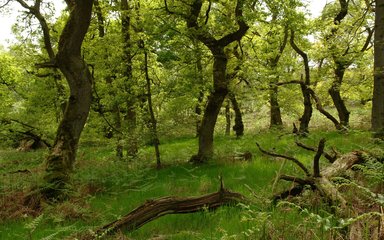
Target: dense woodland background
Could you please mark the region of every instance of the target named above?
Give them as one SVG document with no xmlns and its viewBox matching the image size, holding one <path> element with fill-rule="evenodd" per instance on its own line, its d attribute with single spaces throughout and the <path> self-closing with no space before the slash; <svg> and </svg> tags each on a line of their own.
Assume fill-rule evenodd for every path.
<svg viewBox="0 0 384 240">
<path fill-rule="evenodd" d="M 0 50 L 0 239 L 7 239 L 185 239 L 384 239 L 383 190 L 384 82 L 384 1 L 354 0 L 328 1 L 318 18 L 311 17 L 306 0 L 272 0 L 169 0 L 159 1 L 137 0 L 66 0 L 66 9 L 59 13 L 52 1 L 11 0 L 0 3 L 2 13 L 10 10 L 10 3 L 18 3 L 23 9 L 13 29 L 17 42 Z M 124 216 L 138 206 L 149 212 L 133 215 L 130 223 Z M 153 220 L 170 213 L 176 214 Z"/>
</svg>

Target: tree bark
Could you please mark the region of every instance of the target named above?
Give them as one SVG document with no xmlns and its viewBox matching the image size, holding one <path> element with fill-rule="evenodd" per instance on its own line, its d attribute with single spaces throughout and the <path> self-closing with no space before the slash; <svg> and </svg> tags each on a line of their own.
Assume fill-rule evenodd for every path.
<svg viewBox="0 0 384 240">
<path fill-rule="evenodd" d="M 227 99 L 225 107 L 225 111 L 226 125 L 225 134 L 226 136 L 230 136 L 231 126 L 231 119 L 230 104 L 231 104 L 229 99 Z"/>
<path fill-rule="evenodd" d="M 200 89 L 197 103 L 195 107 L 195 113 L 197 118 L 196 121 L 196 138 L 197 136 L 198 138 L 201 125 L 202 104 L 204 97 L 204 76 L 203 72 L 202 55 L 201 48 L 200 48 L 198 40 L 194 39 L 193 41 L 196 64 L 196 72 L 195 77 L 196 75 L 196 81 L 199 86 L 199 90 Z"/>
<path fill-rule="evenodd" d="M 384 24 L 383 26 L 384 18 L 384 0 L 376 0 L 375 20 L 374 47 L 374 84 L 372 104 L 372 121 L 371 119 L 372 131 L 374 132 L 374 136 L 377 137 L 384 138 Z"/>
<path fill-rule="evenodd" d="M 128 0 L 122 0 L 121 2 L 122 20 L 121 27 L 123 39 L 123 57 L 122 61 L 124 66 L 123 75 L 126 78 L 124 82 L 125 89 L 124 90 L 127 95 L 126 100 L 127 113 L 125 119 L 127 123 L 128 131 L 128 136 L 127 155 L 132 157 L 137 155 L 138 150 L 138 142 L 136 134 L 137 120 L 136 108 L 135 107 L 137 98 L 133 90 L 133 86 L 135 85 L 133 78 L 132 59 L 132 55 L 131 50 L 132 46 L 131 41 L 131 32 L 130 34 L 131 24 L 130 11 Z"/>
<path fill-rule="evenodd" d="M 279 78 L 277 75 L 270 83 L 271 86 L 269 95 L 270 99 L 269 98 L 270 104 L 270 128 L 279 127 L 283 125 L 282 117 L 281 116 L 281 112 L 278 100 L 278 86 L 275 84 L 278 82 Z M 276 73 L 279 61 L 283 53 L 288 41 L 288 29 L 286 26 L 284 29 L 284 34 L 283 39 L 279 47 L 279 50 L 276 55 L 269 59 L 268 61 L 268 65 L 274 75 Z M 272 18 L 276 18 L 277 14 L 278 13 L 274 12 Z M 269 32 L 270 35 L 272 35 L 272 32 Z"/>
<path fill-rule="evenodd" d="M 269 93 L 270 100 L 269 98 L 270 106 L 270 128 L 282 126 L 283 125 L 280 108 L 278 101 L 278 87 L 276 86 L 272 86 L 270 90 L 270 95 Z"/>
<path fill-rule="evenodd" d="M 226 80 L 227 57 L 224 52 L 224 47 L 223 47 L 217 51 L 216 55 L 214 55 L 213 74 L 214 88 L 213 92 L 209 95 L 207 105 L 205 110 L 200 128 L 199 137 L 199 149 L 197 155 L 192 157 L 191 160 L 192 162 L 199 163 L 205 162 L 213 156 L 213 140 L 214 130 L 218 115 L 223 102 L 228 92 L 228 84 L 229 84 Z"/>
<path fill-rule="evenodd" d="M 232 92 L 228 94 L 231 101 L 233 109 L 235 113 L 235 125 L 233 126 L 233 130 L 235 131 L 237 138 L 239 138 L 244 135 L 244 126 L 242 118 L 242 114 L 238 103 L 235 95 Z"/>
<path fill-rule="evenodd" d="M 305 79 L 304 84 L 300 84 L 301 90 L 303 96 L 303 100 L 304 110 L 300 120 L 299 134 L 302 135 L 309 133 L 309 123 L 311 119 L 313 108 L 312 110 L 311 96 L 310 92 L 308 89 L 310 85 L 310 73 L 308 55 L 297 46 L 294 39 L 294 32 L 292 29 L 291 32 L 290 44 L 295 51 L 303 58 L 305 74 Z"/>
<path fill-rule="evenodd" d="M 56 58 L 57 64 L 60 69 L 66 78 L 70 89 L 70 95 L 63 118 L 58 128 L 54 144 L 46 160 L 46 173 L 44 178 L 48 186 L 42 190 L 43 195 L 48 199 L 59 199 L 65 195 L 63 191 L 67 186 L 76 157 L 77 148 L 81 133 L 87 119 L 91 104 L 92 84 L 93 80 L 87 65 L 81 54 L 81 46 L 90 24 L 92 10 L 93 0 L 75 0 L 71 1 L 67 1 L 68 7 L 72 10 L 60 37 L 58 51 Z"/>
<path fill-rule="evenodd" d="M 330 95 L 337 110 L 339 118 L 339 122 L 343 127 L 348 128 L 349 126 L 349 117 L 350 113 L 346 107 L 345 103 L 341 96 L 340 91 L 346 67 L 345 65 L 337 61 L 335 61 L 336 66 L 334 74 L 335 74 L 335 78 L 330 89 L 328 91 Z"/>
<path fill-rule="evenodd" d="M 144 66 L 146 82 L 147 93 L 148 109 L 150 116 L 150 124 L 151 138 L 151 142 L 153 142 L 155 150 L 156 160 L 156 165 L 158 169 L 161 168 L 160 152 L 159 148 L 160 142 L 158 137 L 157 128 L 157 122 L 153 109 L 152 100 L 151 85 L 151 81 L 149 76 L 148 67 L 148 54 L 146 49 L 144 49 Z"/>
<path fill-rule="evenodd" d="M 205 210 L 203 209 L 214 210 L 221 206 L 228 205 L 233 205 L 237 203 L 246 202 L 246 198 L 242 194 L 234 192 L 222 188 L 217 192 L 198 197 L 183 198 L 175 197 L 165 197 L 153 200 L 149 200 L 126 215 L 117 220 L 103 226 L 97 229 L 94 236 L 85 236 L 80 239 L 92 239 L 114 233 L 119 230 L 133 231 L 139 228 L 145 224 L 167 214 L 181 214 L 192 213 Z"/>
</svg>

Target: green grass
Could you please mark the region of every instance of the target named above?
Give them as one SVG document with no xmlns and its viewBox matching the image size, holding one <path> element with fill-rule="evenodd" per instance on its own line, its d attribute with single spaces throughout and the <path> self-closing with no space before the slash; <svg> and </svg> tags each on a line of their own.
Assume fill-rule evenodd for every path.
<svg viewBox="0 0 384 240">
<path fill-rule="evenodd" d="M 129 237 L 135 239 L 146 239 L 156 237 L 164 239 L 311 239 L 312 237 L 320 239 L 330 239 L 332 232 L 324 232 L 314 220 L 294 209 L 283 206 L 274 208 L 270 203 L 270 196 L 292 184 L 281 182 L 274 184 L 277 173 L 284 163 L 282 172 L 294 175 L 304 176 L 301 170 L 289 162 L 280 161 L 261 154 L 256 147 L 256 141 L 265 149 L 272 150 L 284 154 L 294 156 L 302 161 L 311 169 L 311 164 L 314 154 L 295 146 L 294 137 L 283 131 L 260 132 L 237 139 L 220 135 L 215 138 L 215 158 L 206 165 L 195 166 L 188 163 L 189 157 L 197 151 L 197 140 L 193 138 L 182 138 L 162 143 L 160 150 L 164 168 L 156 171 L 153 147 L 142 147 L 136 160 L 119 160 L 114 156 L 113 145 L 101 145 L 81 146 L 78 153 L 78 159 L 73 177 L 73 197 L 70 201 L 54 206 L 46 206 L 41 217 L 23 214 L 14 219 L 0 219 L 0 239 L 62 239 L 77 232 L 95 228 L 126 214 L 147 200 L 170 195 L 183 196 L 198 196 L 219 190 L 219 176 L 223 177 L 226 188 L 243 193 L 254 202 L 251 206 L 224 207 L 212 212 L 203 212 L 191 214 L 164 216 L 130 233 L 124 233 Z M 19 152 L 12 150 L 1 150 L 0 156 L 1 189 L 5 191 L 0 195 L 0 201 L 5 201 L 7 196 L 15 192 L 28 191 L 29 187 L 39 183 L 43 169 L 45 151 Z M 334 147 L 342 153 L 354 150 L 376 148 L 374 142 L 370 140 L 370 133 L 365 131 L 352 131 L 346 134 L 341 134 L 335 131 L 323 132 L 318 131 L 300 140 L 315 147 L 323 136 L 327 139 L 326 148 Z M 251 162 L 238 162 L 233 159 L 234 153 L 249 151 L 254 155 Z M 9 173 L 21 169 L 30 169 L 31 174 Z M 312 210 L 321 214 L 322 206 L 316 206 Z"/>
</svg>

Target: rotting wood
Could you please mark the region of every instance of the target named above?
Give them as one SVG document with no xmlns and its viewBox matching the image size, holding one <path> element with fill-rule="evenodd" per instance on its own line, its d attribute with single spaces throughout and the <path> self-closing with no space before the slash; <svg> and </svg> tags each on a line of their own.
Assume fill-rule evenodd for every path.
<svg viewBox="0 0 384 240">
<path fill-rule="evenodd" d="M 221 180 L 221 185 L 219 191 L 214 193 L 209 194 L 198 197 L 194 197 L 182 198 L 174 196 L 169 196 L 147 201 L 126 215 L 114 221 L 96 229 L 93 233 L 84 235 L 79 238 L 83 240 L 94 239 L 99 239 L 107 235 L 115 233 L 122 230 L 127 231 L 132 231 L 139 228 L 145 224 L 165 215 L 172 214 L 179 214 L 192 213 L 207 210 L 214 210 L 221 206 L 228 205 L 235 205 L 238 203 L 243 203 L 248 202 L 245 196 L 239 193 L 230 191 L 224 188 Z"/>
<path fill-rule="evenodd" d="M 363 162 L 362 152 L 356 151 L 345 154 L 338 158 L 329 166 L 320 171 L 319 162 L 321 155 L 323 155 L 323 151 L 325 144 L 325 140 L 321 138 L 318 149 L 313 161 L 313 173 L 309 174 L 308 170 L 304 172 L 308 175 L 304 178 L 301 178 L 293 176 L 281 175 L 280 179 L 293 182 L 294 184 L 291 188 L 273 196 L 273 202 L 292 196 L 300 195 L 308 185 L 312 190 L 318 190 L 321 196 L 341 207 L 341 209 L 346 209 L 347 205 L 347 201 L 343 197 L 331 180 L 332 178 L 340 176 L 346 171 L 352 168 L 356 164 Z M 256 143 L 262 153 L 271 156 L 284 158 L 290 160 L 294 159 L 293 162 L 301 168 L 308 169 L 296 158 L 264 150 Z M 313 151 L 313 148 L 308 150 Z"/>
</svg>

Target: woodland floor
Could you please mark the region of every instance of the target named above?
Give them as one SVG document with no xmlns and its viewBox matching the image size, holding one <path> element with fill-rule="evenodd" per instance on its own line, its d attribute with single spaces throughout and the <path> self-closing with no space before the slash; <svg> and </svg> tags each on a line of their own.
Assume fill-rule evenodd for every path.
<svg viewBox="0 0 384 240">
<path fill-rule="evenodd" d="M 43 210 L 34 210 L 23 206 L 23 199 L 27 191 L 32 187 L 40 184 L 44 158 L 46 151 L 19 152 L 8 149 L 0 150 L 0 239 L 73 239 L 74 234 L 98 227 L 126 214 L 147 200 L 165 196 L 198 196 L 217 191 L 220 186 L 219 176 L 222 176 L 226 188 L 244 194 L 253 202 L 248 205 L 241 205 L 233 207 L 223 207 L 213 212 L 204 211 L 192 214 L 167 215 L 145 225 L 139 229 L 129 233 L 120 232 L 108 239 L 281 239 L 347 239 L 348 221 L 353 221 L 355 216 L 337 216 L 333 207 L 323 201 L 316 192 L 307 191 L 303 196 L 275 205 L 270 202 L 272 196 L 293 184 L 276 180 L 279 173 L 302 176 L 303 172 L 290 162 L 266 156 L 260 153 L 255 143 L 257 142 L 265 149 L 296 157 L 310 168 L 314 154 L 296 146 L 294 136 L 287 130 L 259 132 L 239 138 L 218 135 L 215 140 L 216 158 L 206 165 L 195 166 L 188 163 L 189 157 L 196 152 L 197 142 L 193 137 L 178 138 L 161 144 L 162 161 L 165 167 L 159 170 L 155 170 L 154 149 L 149 146 L 141 149 L 136 160 L 119 160 L 114 157 L 113 146 L 100 142 L 83 142 L 79 150 L 76 170 L 73 176 L 73 190 L 71 200 L 55 205 L 43 204 Z M 339 153 L 345 153 L 355 150 L 362 150 L 382 155 L 384 143 L 371 140 L 371 132 L 353 130 L 343 134 L 333 131 L 323 131 L 319 130 L 300 140 L 308 145 L 316 146 L 321 138 L 326 138 L 326 151 L 334 147 Z M 360 180 L 366 188 L 360 195 L 355 188 L 350 188 L 350 199 L 361 202 L 361 213 L 371 212 L 378 207 L 383 207 L 384 200 L 380 203 L 380 195 L 370 196 L 374 192 L 382 192 L 383 188 L 377 182 L 382 182 L 384 173 L 378 174 L 369 173 L 369 169 L 364 169 L 363 176 L 367 171 L 368 177 Z M 251 161 L 239 161 L 234 155 L 247 151 L 251 152 L 253 156 Z M 370 238 L 370 226 L 366 225 L 366 239 Z M 321 157 L 321 166 L 328 165 L 327 161 Z M 371 219 L 375 219 L 375 216 L 367 216 L 362 220 Z"/>
</svg>

